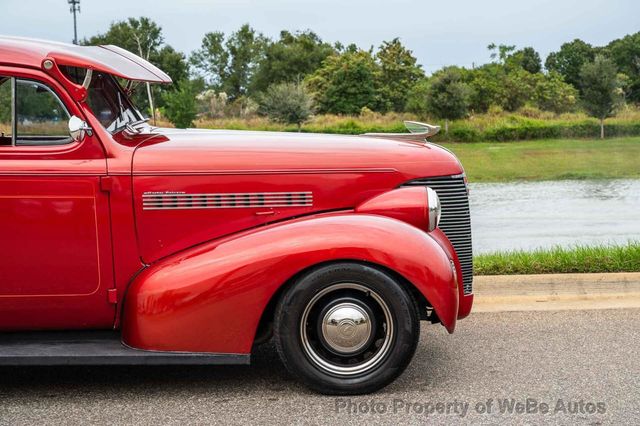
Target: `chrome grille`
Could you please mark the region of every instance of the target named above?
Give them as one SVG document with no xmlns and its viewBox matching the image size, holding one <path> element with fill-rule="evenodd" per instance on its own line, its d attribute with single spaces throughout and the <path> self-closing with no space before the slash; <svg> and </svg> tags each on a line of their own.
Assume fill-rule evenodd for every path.
<svg viewBox="0 0 640 426">
<path fill-rule="evenodd" d="M 442 213 L 439 227 L 449 239 L 455 249 L 461 265 L 462 273 L 464 294 L 472 294 L 473 267 L 471 227 L 468 195 L 463 175 L 456 175 L 418 179 L 408 182 L 404 186 L 428 186 L 435 190 L 439 197 L 442 207 Z"/>
</svg>

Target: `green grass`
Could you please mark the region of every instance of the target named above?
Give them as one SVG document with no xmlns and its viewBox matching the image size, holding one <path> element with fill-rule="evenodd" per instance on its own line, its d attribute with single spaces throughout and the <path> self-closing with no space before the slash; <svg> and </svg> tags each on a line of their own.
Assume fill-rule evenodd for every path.
<svg viewBox="0 0 640 426">
<path fill-rule="evenodd" d="M 578 246 L 570 248 L 557 247 L 550 249 L 542 249 L 529 252 L 522 251 L 500 252 L 479 255 L 474 257 L 474 267 L 476 275 L 544 274 L 557 273 L 599 273 L 622 272 L 640 272 L 640 242 L 630 242 L 626 245 Z"/>
<path fill-rule="evenodd" d="M 620 178 L 640 178 L 640 136 L 600 140 L 585 140 L 565 139 L 526 141 L 514 143 L 442 143 L 459 157 L 471 182 L 500 182 L 520 180 L 595 179 Z"/>
</svg>

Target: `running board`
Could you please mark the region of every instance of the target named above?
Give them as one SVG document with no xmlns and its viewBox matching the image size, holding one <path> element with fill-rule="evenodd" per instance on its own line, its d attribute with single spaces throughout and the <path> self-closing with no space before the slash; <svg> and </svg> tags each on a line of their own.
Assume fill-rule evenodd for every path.
<svg viewBox="0 0 640 426">
<path fill-rule="evenodd" d="M 46 366 L 69 365 L 169 365 L 173 364 L 190 365 L 246 365 L 250 363 L 250 354 L 226 354 L 148 351 L 130 348 L 122 344 L 120 338 L 120 333 L 112 331 L 75 331 L 73 332 L 34 332 L 0 333 L 0 366 L 20 366 L 31 365 Z"/>
</svg>

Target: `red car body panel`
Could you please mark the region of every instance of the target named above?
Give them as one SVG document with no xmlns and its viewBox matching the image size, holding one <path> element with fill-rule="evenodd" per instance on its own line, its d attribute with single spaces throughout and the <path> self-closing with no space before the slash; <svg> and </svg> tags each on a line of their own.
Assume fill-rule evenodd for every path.
<svg viewBox="0 0 640 426">
<path fill-rule="evenodd" d="M 14 37 L 1 37 L 0 42 L 0 64 L 8 64 L 41 69 L 44 60 L 51 59 L 58 65 L 88 68 L 117 76 L 129 80 L 145 81 L 160 83 L 170 83 L 171 79 L 168 75 L 147 61 L 127 51 L 116 46 L 80 46 L 41 40 L 37 40 Z"/>
<path fill-rule="evenodd" d="M 57 64 L 86 67 L 134 80 L 170 81 L 143 60 L 112 48 L 84 48 L 40 41 L 0 38 L 0 75 L 41 81 L 55 92 L 71 113 L 86 121 L 94 132 L 82 141 L 56 146 L 0 146 L 0 245 L 14 251 L 0 258 L 0 330 L 121 328 L 127 345 L 153 350 L 249 353 L 264 307 L 284 284 L 298 273 L 319 263 L 346 260 L 371 263 L 395 272 L 425 296 L 448 331 L 454 331 L 456 320 L 469 314 L 473 296 L 464 294 L 449 265 L 452 258 L 460 281 L 461 267 L 451 243 L 439 229 L 428 234 L 420 224 L 416 198 L 423 199 L 419 188 L 396 189 L 411 179 L 464 173 L 455 156 L 436 146 L 366 137 L 253 132 L 156 130 L 150 135 L 112 135 L 104 129 L 72 84 L 58 73 L 43 71 L 42 62 L 49 58 Z M 234 198 L 233 205 L 196 207 L 191 199 L 207 193 L 228 200 L 229 194 L 240 194 L 246 205 Z M 306 194 L 303 202 L 278 205 L 278 201 L 293 194 Z M 154 210 L 154 197 L 169 199 L 169 204 Z M 256 204 L 256 193 L 273 201 Z"/>
<path fill-rule="evenodd" d="M 431 301 L 444 325 L 451 333 L 455 326 L 458 309 L 458 288 L 453 279 L 449 259 L 437 243 L 426 233 L 408 224 L 387 217 L 359 214 L 337 213 L 328 216 L 312 217 L 285 222 L 239 235 L 221 242 L 213 242 L 169 258 L 145 270 L 132 284 L 127 295 L 123 323 L 123 336 L 125 344 L 151 350 L 238 353 L 249 353 L 262 312 L 277 290 L 298 273 L 321 263 L 344 260 L 372 263 L 397 272 L 414 285 Z"/>
<path fill-rule="evenodd" d="M 107 162 L 99 140 L 95 137 L 87 137 L 84 141 L 60 146 L 0 146 L 0 247 L 4 247 L 0 262 L 0 329 L 64 328 L 102 328 L 111 326 L 115 313 L 115 307 L 105 302 L 105 293 L 113 284 L 112 245 L 108 195 L 100 190 L 100 179 L 107 175 Z M 0 66 L 0 74 L 39 80 L 53 89 L 73 114 L 81 114 L 81 110 L 59 83 L 40 71 L 16 67 Z M 74 265 L 77 258 L 82 259 L 83 265 Z M 62 238 L 70 238 L 64 245 L 59 244 Z"/>
<path fill-rule="evenodd" d="M 133 162 L 134 207 L 136 211 L 141 253 L 145 262 L 151 262 L 198 243 L 271 222 L 316 212 L 352 208 L 372 197 L 396 187 L 408 180 L 430 174 L 438 175 L 459 174 L 462 170 L 454 156 L 444 150 L 420 144 L 352 136 L 226 131 L 198 131 L 190 132 L 165 130 L 161 142 L 152 139 L 142 144 L 136 149 Z M 152 192 L 184 192 L 188 194 L 219 193 L 268 193 L 288 190 L 307 191 L 313 193 L 313 206 L 257 209 L 253 207 L 215 210 L 200 209 L 164 210 L 143 210 L 142 194 Z"/>
<path fill-rule="evenodd" d="M 388 191 L 367 200 L 356 207 L 355 212 L 360 213 L 381 215 L 399 220 L 412 225 L 422 230 L 428 229 L 429 225 L 429 203 L 426 188 L 422 187 L 404 187 Z"/>
</svg>

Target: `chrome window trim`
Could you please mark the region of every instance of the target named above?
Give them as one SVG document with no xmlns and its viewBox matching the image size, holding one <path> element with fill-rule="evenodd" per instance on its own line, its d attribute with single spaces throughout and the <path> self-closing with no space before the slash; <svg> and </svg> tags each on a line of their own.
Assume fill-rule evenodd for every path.
<svg viewBox="0 0 640 426">
<path fill-rule="evenodd" d="M 15 77 L 11 77 L 11 99 L 12 105 L 11 103 L 12 113 L 12 146 L 16 146 L 17 121 L 16 102 L 16 81 Z"/>
</svg>

